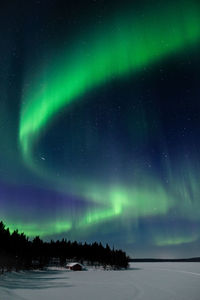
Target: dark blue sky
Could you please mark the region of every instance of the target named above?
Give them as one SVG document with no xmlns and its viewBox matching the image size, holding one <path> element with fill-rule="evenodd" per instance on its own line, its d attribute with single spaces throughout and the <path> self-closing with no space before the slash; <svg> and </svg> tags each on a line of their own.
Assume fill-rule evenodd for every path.
<svg viewBox="0 0 200 300">
<path fill-rule="evenodd" d="M 188 43 L 187 37 L 189 30 L 195 26 L 196 8 L 200 9 L 198 1 L 179 0 L 175 5 L 172 0 L 166 5 L 165 1 L 67 1 L 32 1 L 2 1 L 0 12 L 0 32 L 1 36 L 0 59 L 0 134 L 1 138 L 0 151 L 0 217 L 12 230 L 16 228 L 30 236 L 39 235 L 45 239 L 62 237 L 84 241 L 101 241 L 127 250 L 128 254 L 140 257 L 186 257 L 199 255 L 200 235 L 200 203 L 199 172 L 200 144 L 199 140 L 200 128 L 200 91 L 199 87 L 200 69 L 200 33 L 196 32 L 193 43 Z M 29 139 L 31 150 L 27 155 L 20 139 L 20 131 L 29 107 L 50 107 L 50 93 L 56 107 L 60 95 L 67 92 L 72 84 L 81 86 L 81 77 L 90 78 L 84 85 L 84 90 L 79 92 L 73 101 L 62 106 L 35 134 L 33 128 L 40 118 L 39 114 L 30 113 Z M 130 58 L 130 72 L 120 71 L 121 63 L 118 57 L 122 45 L 127 57 L 123 58 L 125 62 L 139 46 L 148 59 L 135 71 Z M 106 60 L 105 79 L 95 83 Z M 171 30 L 179 33 L 170 46 L 171 38 L 166 35 Z M 153 47 L 159 49 L 159 53 L 153 53 L 153 61 L 148 54 Z M 44 95 L 41 104 L 37 103 L 41 88 Z M 126 28 L 126 16 L 133 28 Z M 176 23 L 172 18 L 179 8 Z M 136 33 L 133 44 L 127 42 Z M 113 34 L 113 50 L 109 39 Z M 148 27 L 152 38 L 148 40 Z M 159 24 L 154 23 L 157 16 Z M 181 46 L 176 45 L 179 38 Z M 116 60 L 111 58 L 116 53 Z M 77 73 L 77 77 L 73 74 L 74 69 Z M 160 47 L 165 42 L 165 48 Z M 101 57 L 100 50 L 104 52 Z"/>
</svg>

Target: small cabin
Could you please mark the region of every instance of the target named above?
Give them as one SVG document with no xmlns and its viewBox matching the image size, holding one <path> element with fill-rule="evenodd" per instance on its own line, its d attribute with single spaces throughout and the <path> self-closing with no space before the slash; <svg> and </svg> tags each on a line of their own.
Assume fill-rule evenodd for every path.
<svg viewBox="0 0 200 300">
<path fill-rule="evenodd" d="M 66 268 L 70 270 L 76 271 L 80 271 L 85 270 L 85 268 L 82 264 L 75 262 L 67 264 Z"/>
</svg>

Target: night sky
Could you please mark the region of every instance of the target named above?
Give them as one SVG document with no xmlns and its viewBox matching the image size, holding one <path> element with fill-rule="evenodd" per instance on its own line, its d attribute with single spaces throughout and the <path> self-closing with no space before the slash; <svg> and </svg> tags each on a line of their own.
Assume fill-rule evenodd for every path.
<svg viewBox="0 0 200 300">
<path fill-rule="evenodd" d="M 177 257 L 200 256 L 200 57 L 200 0 L 137 1 L 69 0 L 29 0 L 7 0 L 0 3 L 0 138 L 0 217 L 11 230 L 17 229 L 31 237 L 37 235 L 46 240 L 63 238 L 89 242 L 100 241 L 125 250 L 132 257 Z"/>
</svg>

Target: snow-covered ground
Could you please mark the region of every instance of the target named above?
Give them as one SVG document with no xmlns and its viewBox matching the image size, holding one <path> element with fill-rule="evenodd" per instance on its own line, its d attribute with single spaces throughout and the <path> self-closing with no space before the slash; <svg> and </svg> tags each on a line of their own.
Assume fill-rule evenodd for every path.
<svg viewBox="0 0 200 300">
<path fill-rule="evenodd" d="M 62 269 L 53 269 L 46 271 L 37 271 L 14 273 L 7 274 L 0 278 L 0 300 L 67 300 L 105 300 L 109 299 L 120 300 L 200 300 L 200 263 L 136 263 L 131 265 L 131 269 L 124 271 L 114 271 L 92 270 L 75 272 Z"/>
</svg>

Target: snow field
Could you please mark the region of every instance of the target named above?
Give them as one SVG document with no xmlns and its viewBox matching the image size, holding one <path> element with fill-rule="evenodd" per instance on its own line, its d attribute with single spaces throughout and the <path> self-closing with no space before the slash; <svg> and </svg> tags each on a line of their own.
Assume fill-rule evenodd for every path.
<svg viewBox="0 0 200 300">
<path fill-rule="evenodd" d="M 37 271 L 14 273 L 7 274 L 0 278 L 0 300 L 77 300 L 105 300 L 109 299 L 120 300 L 200 300 L 200 263 L 132 263 L 129 270 L 115 271 L 107 271 L 91 269 L 84 271 L 75 272 L 66 270 L 61 268 L 53 269 L 46 271 Z"/>
</svg>

